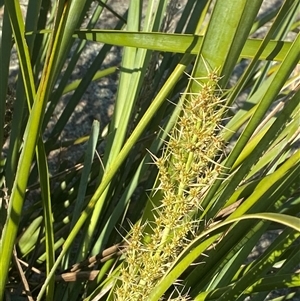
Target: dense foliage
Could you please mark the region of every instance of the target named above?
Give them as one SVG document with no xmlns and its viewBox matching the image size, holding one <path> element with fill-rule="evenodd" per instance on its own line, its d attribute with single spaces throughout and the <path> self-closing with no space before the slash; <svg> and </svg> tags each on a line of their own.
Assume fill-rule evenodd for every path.
<svg viewBox="0 0 300 301">
<path fill-rule="evenodd" d="M 297 297 L 297 289 L 300 285 L 298 238 L 300 234 L 299 153 L 299 76 L 300 45 L 299 22 L 296 18 L 300 1 L 282 1 L 279 6 L 263 15 L 258 14 L 263 0 L 190 0 L 179 6 L 182 1 L 130 1 L 122 17 L 111 5 L 114 1 L 70 0 L 29 0 L 26 8 L 16 0 L 0 1 L 3 13 L 0 46 L 0 134 L 1 156 L 0 181 L 0 300 L 189 300 L 245 300 L 249 295 L 254 300 L 291 300 Z M 107 77 L 117 81 L 113 113 L 107 125 L 94 119 L 88 135 L 66 140 L 64 133 L 90 85 L 101 84 Z M 84 67 L 85 71 L 78 80 L 74 75 L 81 56 L 91 43 L 99 44 L 99 50 Z M 122 46 L 121 63 L 104 63 L 112 54 L 112 46 Z M 117 20 L 114 29 L 96 29 L 98 24 L 104 24 L 108 16 Z M 11 71 L 11 59 L 17 53 L 17 75 Z M 264 38 L 253 38 L 259 29 L 267 24 Z M 67 158 L 60 158 L 62 149 L 69 150 Z M 266 239 L 269 245 L 256 253 Z"/>
</svg>

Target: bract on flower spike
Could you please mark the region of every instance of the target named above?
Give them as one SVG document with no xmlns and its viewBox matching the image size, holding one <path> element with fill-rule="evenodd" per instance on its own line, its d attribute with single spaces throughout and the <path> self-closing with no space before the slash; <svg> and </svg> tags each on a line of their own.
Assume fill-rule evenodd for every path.
<svg viewBox="0 0 300 301">
<path fill-rule="evenodd" d="M 196 79 L 189 76 L 189 80 L 195 82 L 200 89 L 196 92 L 188 92 L 182 95 L 184 99 L 180 116 L 170 133 L 161 157 L 157 158 L 154 154 L 150 154 L 158 169 L 158 181 L 152 192 L 152 197 L 159 189 L 162 193 L 161 203 L 153 209 L 154 220 L 148 225 L 152 231 L 148 236 L 147 241 L 143 240 L 144 233 L 138 234 L 137 230 L 143 231 L 145 225 L 133 226 L 132 237 L 130 241 L 129 253 L 125 255 L 125 263 L 120 276 L 122 283 L 115 295 L 117 300 L 146 300 L 157 283 L 164 275 L 180 253 L 195 235 L 200 221 L 193 219 L 193 214 L 202 209 L 201 202 L 211 183 L 219 176 L 220 164 L 213 158 L 223 150 L 224 144 L 219 134 L 222 115 L 220 94 L 218 70 L 209 71 L 206 78 Z M 168 300 L 188 300 L 188 296 L 179 294 L 177 298 Z M 134 275 L 127 276 L 129 272 Z M 204 61 L 205 66 L 209 69 Z"/>
</svg>

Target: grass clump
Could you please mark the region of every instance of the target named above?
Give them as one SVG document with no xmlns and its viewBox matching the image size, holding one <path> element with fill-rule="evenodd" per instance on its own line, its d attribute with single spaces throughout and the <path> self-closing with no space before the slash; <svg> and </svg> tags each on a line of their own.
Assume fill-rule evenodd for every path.
<svg viewBox="0 0 300 301">
<path fill-rule="evenodd" d="M 108 301 L 209 300 L 228 301 L 245 300 L 249 295 L 257 301 L 264 301 L 272 290 L 289 289 L 289 299 L 295 296 L 299 281 L 297 239 L 299 235 L 299 176 L 300 172 L 299 135 L 299 23 L 296 18 L 300 2 L 286 0 L 262 17 L 259 13 L 262 0 L 188 0 L 181 8 L 177 0 L 130 1 L 122 13 L 116 12 L 113 1 L 71 0 L 43 1 L 29 0 L 25 11 L 18 1 L 0 0 L 3 25 L 0 40 L 0 269 L 0 301 L 16 300 L 24 297 L 31 301 Z M 276 238 L 258 258 L 250 255 L 263 236 L 276 232 Z M 107 125 L 92 118 L 106 114 L 106 92 L 115 109 Z M 89 63 L 82 65 L 79 58 L 85 59 L 87 46 L 98 42 L 94 55 L 88 55 Z M 262 38 L 256 38 L 256 30 L 266 24 L 270 25 Z M 11 73 L 11 55 L 18 55 L 16 73 Z M 111 59 L 116 47 L 121 47 L 120 62 Z M 64 138 L 72 127 L 72 139 Z M 237 80 L 232 80 L 238 69 Z M 108 86 L 113 81 L 115 89 Z M 84 108 L 88 102 L 91 109 Z M 97 95 L 94 88 L 100 89 Z"/>
</svg>

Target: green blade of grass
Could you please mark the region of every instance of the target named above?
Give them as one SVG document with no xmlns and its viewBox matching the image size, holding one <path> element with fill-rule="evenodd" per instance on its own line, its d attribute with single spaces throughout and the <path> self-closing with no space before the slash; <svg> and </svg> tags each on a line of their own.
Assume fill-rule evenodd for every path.
<svg viewBox="0 0 300 301">
<path fill-rule="evenodd" d="M 0 243 L 0 269 L 3 275 L 0 280 L 0 300 L 3 299 L 8 270 L 10 265 L 12 250 L 13 252 L 14 241 L 17 233 L 18 225 L 22 210 L 27 181 L 26 177 L 29 172 L 32 157 L 33 157 L 35 142 L 28 139 L 27 142 L 32 145 L 32 152 L 28 156 L 24 156 L 24 152 L 20 160 L 23 163 L 24 169 L 18 169 L 18 174 L 12 190 L 7 219 Z M 16 39 L 17 49 L 25 92 L 29 108 L 33 104 L 35 96 L 35 89 L 32 69 L 30 59 L 29 50 L 28 50 L 24 36 L 25 29 L 20 6 L 18 1 L 5 1 L 6 7 L 8 11 L 12 25 L 12 29 L 15 39 Z"/>
<path fill-rule="evenodd" d="M 300 274 L 287 274 L 283 275 L 271 276 L 268 275 L 258 280 L 253 290 L 248 289 L 244 291 L 245 295 L 242 295 L 243 299 L 247 295 L 251 295 L 252 298 L 256 298 L 255 297 L 254 293 L 263 292 L 267 292 L 272 290 L 275 285 L 277 289 L 288 288 L 295 288 L 299 287 L 300 283 Z M 207 292 L 201 293 L 193 300 L 197 301 L 204 301 L 215 300 L 221 297 L 224 292 L 231 289 L 231 285 L 226 287 L 223 287 L 213 290 Z M 279 299 L 272 299 L 275 301 L 294 300 L 285 297 L 289 296 L 287 295 Z M 293 296 L 293 293 L 288 295 Z M 235 299 L 238 300 L 240 299 Z"/>
<path fill-rule="evenodd" d="M 226 225 L 229 225 L 238 221 L 250 219 L 260 219 L 272 221 L 277 222 L 296 230 L 296 231 L 300 231 L 299 218 L 275 213 L 258 213 L 260 214 L 245 215 L 238 218 L 234 218 L 230 220 L 222 222 L 212 227 L 208 230 L 200 234 L 181 254 L 177 259 L 177 262 L 174 266 L 174 268 L 170 267 L 170 272 L 165 276 L 153 290 L 153 291 L 149 298 L 149 301 L 158 301 L 161 297 L 166 291 L 176 280 L 204 251 L 207 246 L 212 244 L 210 243 L 208 238 L 206 243 L 200 243 L 204 237 L 217 231 L 221 229 Z"/>
<path fill-rule="evenodd" d="M 122 32 L 124 31 L 100 30 L 96 29 L 90 30 L 76 30 L 73 36 L 77 38 L 83 39 L 115 45 L 127 47 L 135 47 L 164 52 L 174 52 L 175 49 L 177 53 L 185 53 L 198 54 L 204 36 L 196 36 L 189 34 L 178 34 L 158 33 Z M 285 41 L 270 41 L 259 58 L 262 60 L 279 61 L 283 60 L 291 45 L 291 42 Z M 248 39 L 246 42 L 244 47 L 241 52 L 241 58 L 253 58 L 263 40 L 260 39 Z"/>
<path fill-rule="evenodd" d="M 46 155 L 44 146 L 43 142 L 40 137 L 38 142 L 37 149 L 37 157 L 39 173 L 41 189 L 43 209 L 44 220 L 45 232 L 46 256 L 46 271 L 48 275 L 55 261 L 54 233 L 53 224 L 53 218 L 52 214 L 50 188 L 49 175 Z M 55 279 L 53 276 L 50 280 L 47 292 L 46 300 L 49 301 L 53 300 Z"/>
<path fill-rule="evenodd" d="M 93 123 L 91 133 L 89 139 L 85 156 L 84 161 L 84 165 L 79 184 L 79 188 L 73 213 L 70 225 L 70 229 L 72 229 L 76 223 L 79 217 L 82 210 L 85 198 L 87 188 L 93 160 L 97 144 L 100 128 L 100 123 L 96 119 Z M 67 252 L 63 265 L 66 270 L 69 263 L 70 252 Z"/>
<path fill-rule="evenodd" d="M 8 13 L 6 7 L 3 14 L 3 21 L 2 19 L 3 24 L 0 45 L 0 66 L 1 64 L 0 73 L 0 147 L 2 148 L 4 141 L 4 129 L 5 121 L 4 117 L 5 117 L 6 106 L 7 88 L 8 84 L 9 68 L 10 57 L 11 45 L 10 43 L 12 35 L 12 30 L 9 19 Z M 1 178 L 0 181 L 1 183 Z"/>
<path fill-rule="evenodd" d="M 218 83 L 218 86 L 225 88 L 233 69 L 243 52 L 243 47 L 245 44 L 255 18 L 261 5 L 262 0 L 249 1 L 247 0 L 234 0 L 230 1 L 217 1 L 214 7 L 206 33 L 205 32 L 203 43 L 199 51 L 193 72 L 192 77 L 196 79 L 198 78 L 207 81 L 210 79 L 205 79 L 210 71 L 217 73 L 221 78 Z M 196 93 L 199 89 L 199 85 L 197 82 L 193 82 L 191 86 L 191 91 Z M 219 27 L 218 25 L 221 19 L 226 22 L 226 26 Z M 238 25 L 243 21 L 243 26 Z"/>
</svg>

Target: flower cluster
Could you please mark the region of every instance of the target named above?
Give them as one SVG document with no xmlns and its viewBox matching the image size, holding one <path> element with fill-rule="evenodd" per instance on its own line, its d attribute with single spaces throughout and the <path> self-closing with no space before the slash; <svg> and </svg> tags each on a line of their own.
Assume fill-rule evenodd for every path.
<svg viewBox="0 0 300 301">
<path fill-rule="evenodd" d="M 132 228 L 132 234 L 129 246 L 125 256 L 126 260 L 121 273 L 121 284 L 116 291 L 116 300 L 146 300 L 159 279 L 161 279 L 178 255 L 189 242 L 189 238 L 196 234 L 196 221 L 192 218 L 196 211 L 201 209 L 201 202 L 204 193 L 217 175 L 218 164 L 213 160 L 223 147 L 223 142 L 219 134 L 219 126 L 221 121 L 222 103 L 218 95 L 218 77 L 210 75 L 205 83 L 198 82 L 199 86 L 199 92 L 182 95 L 185 99 L 181 114 L 176 124 L 170 134 L 161 158 L 154 158 L 158 169 L 159 185 L 154 192 L 161 191 L 162 199 L 159 207 L 154 209 L 154 221 L 147 225 L 151 227 L 151 233 L 144 233 L 145 225 L 136 224 Z M 185 296 L 179 296 L 175 300 L 187 300 Z"/>
</svg>

